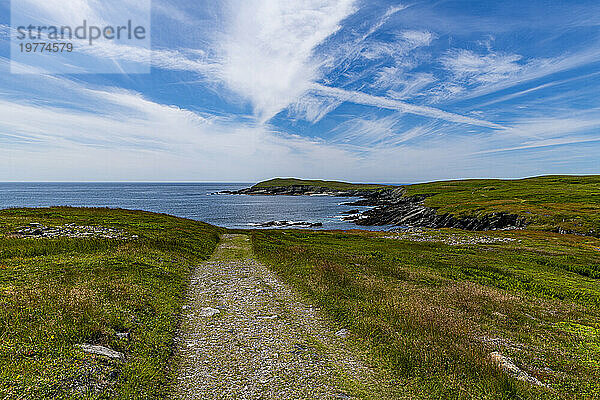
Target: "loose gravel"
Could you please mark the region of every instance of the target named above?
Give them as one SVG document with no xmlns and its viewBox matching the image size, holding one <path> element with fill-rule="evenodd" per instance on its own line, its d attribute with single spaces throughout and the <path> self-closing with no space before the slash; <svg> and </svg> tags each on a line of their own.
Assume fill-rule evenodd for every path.
<svg viewBox="0 0 600 400">
<path fill-rule="evenodd" d="M 512 243 L 517 240 L 513 238 L 492 236 L 480 234 L 476 235 L 454 234 L 443 234 L 436 230 L 431 230 L 419 228 L 409 228 L 411 229 L 406 229 L 395 231 L 393 235 L 383 237 L 384 239 L 405 240 L 415 242 L 435 242 L 442 243 L 454 246 L 468 245 L 485 244 Z"/>
<path fill-rule="evenodd" d="M 199 266 L 192 277 L 177 344 L 176 360 L 178 367 L 175 395 L 182 399 L 298 399 L 387 398 L 386 389 L 377 385 L 380 373 L 366 366 L 354 346 L 350 345 L 351 335 L 328 323 L 318 310 L 308 304 L 264 266 L 253 259 L 249 237 L 244 235 L 223 235 L 221 243 L 211 260 Z"/>
</svg>

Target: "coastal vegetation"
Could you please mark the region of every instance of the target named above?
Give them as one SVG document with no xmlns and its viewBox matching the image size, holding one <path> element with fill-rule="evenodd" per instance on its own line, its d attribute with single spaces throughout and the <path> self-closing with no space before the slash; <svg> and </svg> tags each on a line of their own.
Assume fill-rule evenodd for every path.
<svg viewBox="0 0 600 400">
<path fill-rule="evenodd" d="M 168 361 L 172 353 L 173 341 L 190 273 L 201 262 L 211 255 L 216 246 L 221 229 L 199 222 L 146 212 L 102 209 L 49 208 L 45 209 L 13 209 L 0 211 L 0 399 L 127 398 L 143 399 L 164 398 L 168 390 L 169 368 Z M 24 238 L 14 233 L 24 226 L 32 226 L 33 235 L 40 224 L 47 227 L 61 227 L 58 232 L 71 232 L 76 227 L 103 227 L 107 229 L 77 228 L 81 235 Z M 78 346 L 84 344 L 101 345 L 123 354 L 126 361 L 115 360 L 86 353 Z M 92 231 L 124 232 L 112 238 L 84 234 Z"/>
<path fill-rule="evenodd" d="M 512 180 L 490 179 L 476 179 L 445 181 L 399 186 L 354 184 L 339 182 L 292 179 L 274 179 L 259 183 L 248 189 L 249 193 L 256 192 L 260 195 L 259 189 L 268 190 L 270 194 L 287 194 L 286 188 L 293 187 L 311 191 L 317 186 L 335 195 L 337 191 L 344 191 L 349 195 L 366 197 L 367 201 L 359 201 L 362 205 L 381 206 L 381 209 L 365 213 L 369 218 L 356 220 L 362 225 L 379 225 L 390 221 L 401 220 L 403 215 L 415 214 L 419 211 L 426 211 L 426 217 L 412 222 L 427 224 L 434 220 L 434 215 L 421 207 L 433 210 L 439 216 L 446 215 L 456 222 L 453 227 L 461 227 L 465 223 L 460 223 L 461 219 L 485 221 L 486 217 L 499 214 L 512 215 L 521 220 L 531 229 L 596 236 L 600 236 L 600 175 L 578 176 L 560 176 L 556 175 Z M 476 223 L 472 226 L 481 226 L 487 223 Z M 303 193 L 296 188 L 295 194 Z"/>
<path fill-rule="evenodd" d="M 329 315 L 339 326 L 352 332 L 355 342 L 370 347 L 374 364 L 388 367 L 405 398 L 492 399 L 596 399 L 600 390 L 600 240 L 595 238 L 535 231 L 470 232 L 444 229 L 406 233 L 278 231 L 252 231 L 255 254 L 283 279 L 295 287 Z M 510 360 L 519 372 L 504 371 L 497 358 Z"/>
<path fill-rule="evenodd" d="M 524 217 L 531 229 L 562 231 L 599 236 L 600 232 L 600 174 L 589 176 L 546 176 L 514 180 L 486 179 L 461 180 L 436 182 L 405 186 L 405 196 L 427 196 L 424 205 L 435 209 L 440 213 L 448 213 L 459 216 L 479 216 L 499 212 L 514 214 Z"/>
<path fill-rule="evenodd" d="M 389 185 L 371 184 L 353 183 L 323 180 L 311 180 L 292 178 L 276 178 L 258 183 L 252 187 L 255 188 L 267 188 L 278 187 L 301 186 L 320 188 L 324 188 L 337 191 L 354 190 L 377 190 L 391 187 Z"/>
<path fill-rule="evenodd" d="M 397 398 L 496 399 L 594 399 L 600 392 L 600 238 L 600 176 L 552 176 L 517 180 L 474 180 L 435 182 L 401 187 L 290 179 L 276 179 L 255 185 L 259 194 L 350 194 L 366 205 L 398 207 L 397 198 L 410 199 L 407 210 L 429 209 L 441 214 L 475 218 L 501 213 L 520 216 L 528 223 L 519 229 L 484 231 L 415 228 L 396 232 L 342 231 L 316 231 L 292 229 L 235 231 L 251 236 L 253 255 L 320 309 L 339 331 L 348 332 L 348 341 L 376 367 L 385 370 Z M 235 232 L 195 221 L 136 210 L 56 208 L 0 210 L 0 398 L 31 399 L 60 398 L 165 398 L 171 392 L 174 341 L 191 273 L 214 252 L 221 234 Z M 85 349 L 89 344 L 113 350 L 118 357 L 96 356 Z"/>
</svg>

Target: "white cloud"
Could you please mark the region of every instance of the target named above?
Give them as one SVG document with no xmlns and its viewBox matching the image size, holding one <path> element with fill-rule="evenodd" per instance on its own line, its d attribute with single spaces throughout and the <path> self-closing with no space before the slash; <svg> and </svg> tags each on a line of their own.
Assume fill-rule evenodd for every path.
<svg viewBox="0 0 600 400">
<path fill-rule="evenodd" d="M 527 174 L 543 165 L 561 162 L 567 157 L 561 151 L 595 161 L 593 155 L 577 154 L 571 145 L 595 143 L 600 123 L 597 109 L 581 114 L 532 116 L 511 121 L 504 114 L 501 126 L 482 113 L 466 116 L 404 101 L 424 94 L 435 100 L 475 96 L 600 60 L 598 47 L 560 57 L 531 60 L 512 53 L 494 52 L 490 42 L 484 55 L 467 50 L 451 50 L 440 61 L 451 73 L 451 80 L 442 83 L 432 73 L 410 72 L 409 68 L 421 61 L 426 49 L 437 36 L 426 30 L 397 31 L 394 42 L 377 42 L 375 33 L 405 7 L 390 8 L 383 16 L 337 34 L 342 24 L 356 9 L 354 1 L 232 1 L 228 3 L 229 18 L 205 29 L 214 31 L 210 44 L 201 49 L 157 48 L 151 51 L 121 47 L 100 46 L 90 49 L 96 56 L 141 63 L 152 59 L 154 66 L 165 70 L 194 72 L 202 82 L 221 85 L 223 96 L 247 99 L 259 121 L 249 116 L 214 117 L 169 104 L 156 103 L 141 94 L 112 87 L 87 86 L 61 77 L 20 78 L 8 75 L 0 78 L 0 179 L 106 179 L 254 180 L 279 175 L 297 175 L 358 180 L 418 180 L 466 176 Z M 341 121 L 330 140 L 310 139 L 281 132 L 264 121 L 288 107 L 291 116 L 317 123 L 344 101 L 397 112 L 392 113 L 371 109 L 368 116 Z M 315 84 L 329 78 L 328 67 L 338 76 L 364 73 L 374 80 L 348 79 L 360 91 Z M 528 158 L 504 154 L 535 148 L 550 152 L 548 157 Z M 433 119 L 420 127 L 404 114 L 423 116 Z M 524 95 L 554 85 L 546 84 L 505 97 Z M 189 21 L 190 15 L 176 13 L 171 16 L 181 22 Z M 386 96 L 374 96 L 361 91 L 379 89 Z M 364 69 L 365 55 L 376 61 Z M 388 65 L 379 61 L 388 56 Z M 58 0 L 49 0 L 54 8 Z"/>
<path fill-rule="evenodd" d="M 435 37 L 435 35 L 428 31 L 408 30 L 400 33 L 399 36 L 402 38 L 414 48 L 425 46 L 429 46 Z"/>
<path fill-rule="evenodd" d="M 195 24 L 196 22 L 193 17 L 183 10 L 177 7 L 177 3 L 170 0 L 152 0 L 152 10 L 154 13 L 158 13 L 180 23 L 191 25 Z"/>
<path fill-rule="evenodd" d="M 10 38 L 11 33 L 11 29 L 8 25 L 0 24 L 0 40 L 9 40 Z"/>
<path fill-rule="evenodd" d="M 98 9 L 94 7 L 94 2 L 87 0 L 74 0 L 67 2 L 56 0 L 39 1 L 33 0 L 19 0 L 19 4 L 13 4 L 17 11 L 22 11 L 16 15 L 29 16 L 39 18 L 39 22 L 55 25 L 69 25 L 80 24 L 85 20 L 97 22 L 102 22 L 98 14 Z"/>
<path fill-rule="evenodd" d="M 301 118 L 312 123 L 316 123 L 325 117 L 329 113 L 343 103 L 339 98 L 332 96 L 325 96 L 311 93 L 307 93 L 289 106 L 289 110 L 290 114 L 297 118 Z"/>
<path fill-rule="evenodd" d="M 460 49 L 448 52 L 440 61 L 446 69 L 452 72 L 455 78 L 465 82 L 467 85 L 474 84 L 494 83 L 508 78 L 519 72 L 524 67 L 519 62 L 523 57 L 515 54 L 507 54 L 491 53 L 482 56 L 469 50 Z"/>
<path fill-rule="evenodd" d="M 519 119 L 513 122 L 507 132 L 519 137 L 532 138 L 545 138 L 567 134 L 573 134 L 584 131 L 600 128 L 600 116 L 599 118 L 600 109 L 594 109 L 583 112 L 572 111 L 567 114 L 525 118 Z"/>
<path fill-rule="evenodd" d="M 261 120 L 266 121 L 303 95 L 313 82 L 319 78 L 319 69 L 321 61 L 315 58 L 314 49 L 340 28 L 340 22 L 355 11 L 353 0 L 327 0 L 318 2 L 310 0 L 295 0 L 276 2 L 267 2 L 260 0 L 246 0 L 230 2 L 231 18 L 226 22 L 226 26 L 216 45 L 220 55 L 222 67 L 218 76 L 232 90 L 250 101 Z"/>
<path fill-rule="evenodd" d="M 429 102 L 436 103 L 448 99 L 454 98 L 461 94 L 465 93 L 467 89 L 463 86 L 452 82 L 443 82 L 436 86 L 435 86 L 427 91 L 429 98 Z"/>
<path fill-rule="evenodd" d="M 600 126 L 596 112 L 548 117 L 533 117 L 517 121 L 509 128 L 491 135 L 468 135 L 455 124 L 437 123 L 405 128 L 401 113 L 378 119 L 369 117 L 351 119 L 334 131 L 335 137 L 329 141 L 310 139 L 283 133 L 264 125 L 202 115 L 179 107 L 152 102 L 138 93 L 110 88 L 92 88 L 58 77 L 45 77 L 39 79 L 53 79 L 67 97 L 77 101 L 83 99 L 93 105 L 88 111 L 48 106 L 40 97 L 41 104 L 0 100 L 0 180 L 174 180 L 214 181 L 239 180 L 252 181 L 278 175 L 296 175 L 370 181 L 406 181 L 475 176 L 510 176 L 536 173 L 540 167 L 537 159 L 521 156 L 511 159 L 506 150 L 542 147 L 559 153 L 551 153 L 544 167 L 547 173 L 555 161 L 564 159 L 565 150 L 551 150 L 562 144 L 591 143 L 599 138 L 589 133 Z M 509 161 L 501 163 L 496 161 L 488 151 L 492 145 Z M 377 97 L 358 100 L 381 101 Z M 576 151 L 570 151 L 568 156 L 577 156 Z"/>
<path fill-rule="evenodd" d="M 80 47 L 81 53 L 91 54 L 102 59 L 110 59 L 116 62 L 121 61 L 126 61 L 144 64 L 150 64 L 154 67 L 174 71 L 186 71 L 198 73 L 202 76 L 208 76 L 216 74 L 220 66 L 208 60 L 204 53 L 191 49 L 179 49 L 175 50 L 167 49 L 147 49 L 142 47 L 130 46 L 105 42 L 98 42 L 94 46 Z"/>
<path fill-rule="evenodd" d="M 409 53 L 421 47 L 429 46 L 435 37 L 433 33 L 426 31 L 404 31 L 395 35 L 395 40 L 385 41 L 378 41 L 374 40 L 365 42 L 363 48 L 360 52 L 361 56 L 370 60 L 375 60 L 384 57 L 391 57 L 395 60 L 397 64 L 403 64 L 407 62 L 404 59 Z"/>
<path fill-rule="evenodd" d="M 408 129 L 404 128 L 401 122 L 402 114 L 393 114 L 388 116 L 380 118 L 355 118 L 345 121 L 334 129 L 335 136 L 332 140 L 333 143 L 343 144 L 356 151 L 373 151 L 377 149 L 397 147 L 399 145 L 426 134 L 429 134 L 432 130 L 432 126 L 418 126 Z"/>
<path fill-rule="evenodd" d="M 429 73 L 405 73 L 401 68 L 395 67 L 383 67 L 376 75 L 376 79 L 373 86 L 382 89 L 389 89 L 388 96 L 395 99 L 400 100 L 408 99 L 419 95 L 421 90 L 430 85 L 436 81 L 435 77 Z"/>
<path fill-rule="evenodd" d="M 60 25 L 79 26 L 85 19 L 89 25 L 102 25 L 121 23 L 125 16 L 125 23 L 129 18 L 134 19 L 138 18 L 145 21 L 149 18 L 151 7 L 151 0 L 70 0 L 66 2 L 61 0 L 20 0 L 12 5 L 13 15 L 32 18 L 31 22 L 37 21 L 51 25 L 62 26 Z"/>
<path fill-rule="evenodd" d="M 399 5 L 389 7 L 384 14 L 377 23 L 376 23 L 361 37 L 360 41 L 364 41 L 366 39 L 385 25 L 392 16 L 401 11 L 409 7 L 406 5 L 399 4 Z"/>
<path fill-rule="evenodd" d="M 487 138 L 486 142 L 481 145 L 482 149 L 476 154 L 488 154 L 519 150 L 527 150 L 548 147 L 554 147 L 600 141 L 598 133 L 600 129 L 600 117 L 598 117 L 598 109 L 553 113 L 547 112 L 542 116 L 531 116 L 514 119 L 505 130 L 499 135 Z"/>
<path fill-rule="evenodd" d="M 175 106 L 161 104 L 148 100 L 138 93 L 112 88 L 95 89 L 61 78 L 38 76 L 39 80 L 58 80 L 55 87 L 60 87 L 65 97 L 77 102 L 82 100 L 92 105 L 89 110 L 50 106 L 40 97 L 34 102 L 0 100 L 0 180 L 47 180 L 80 179 L 120 180 L 125 178 L 135 180 L 252 180 L 269 176 L 277 171 L 291 176 L 300 170 L 317 177 L 319 170 L 341 171 L 356 159 L 350 152 L 321 142 L 279 132 L 264 125 L 241 121 L 237 118 L 206 116 Z"/>
<path fill-rule="evenodd" d="M 479 126 L 494 129 L 503 129 L 501 125 L 487 121 L 452 113 L 431 107 L 410 104 L 405 102 L 384 97 L 375 96 L 359 92 L 324 86 L 315 84 L 311 87 L 316 92 L 331 96 L 334 96 L 341 100 L 355 103 L 387 109 L 394 110 L 406 113 L 444 120 L 450 122 Z"/>
<path fill-rule="evenodd" d="M 523 144 L 511 147 L 507 147 L 481 151 L 477 152 L 477 154 L 486 154 L 497 153 L 521 150 L 526 150 L 537 149 L 547 147 L 561 146 L 575 144 L 581 144 L 595 142 L 600 142 L 600 137 L 563 137 L 561 138 L 548 139 L 526 142 Z"/>
<path fill-rule="evenodd" d="M 455 80 L 444 83 L 453 86 L 471 86 L 466 90 L 457 90 L 453 93 L 448 92 L 446 98 L 459 94 L 461 98 L 474 98 L 492 93 L 534 80 L 549 76 L 553 74 L 574 69 L 592 63 L 600 61 L 600 48 L 597 44 L 582 51 L 567 53 L 560 56 L 549 58 L 541 58 L 525 60 L 522 56 L 515 54 L 506 54 L 491 52 L 485 55 L 480 55 L 468 50 L 452 50 L 439 60 L 454 76 Z"/>
</svg>

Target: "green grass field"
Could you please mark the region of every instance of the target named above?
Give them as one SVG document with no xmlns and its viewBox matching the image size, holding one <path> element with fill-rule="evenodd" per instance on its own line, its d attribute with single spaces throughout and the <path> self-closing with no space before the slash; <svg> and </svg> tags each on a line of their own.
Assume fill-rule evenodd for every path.
<svg viewBox="0 0 600 400">
<path fill-rule="evenodd" d="M 530 223 L 527 230 L 476 232 L 443 229 L 401 233 L 352 231 L 250 230 L 255 255 L 330 317 L 340 327 L 352 331 L 351 343 L 371 356 L 371 362 L 389 372 L 399 397 L 437 399 L 600 399 L 600 240 L 596 237 L 600 226 L 600 177 L 562 177 L 554 176 L 511 181 L 481 180 L 437 182 L 406 187 L 407 195 L 427 195 L 426 205 L 459 215 L 479 215 L 501 210 L 526 216 Z M 190 273 L 197 264 L 210 257 L 224 229 L 199 222 L 146 212 L 102 209 L 53 208 L 0 210 L 0 399 L 61 399 L 74 398 L 159 399 L 169 395 L 172 376 L 170 365 L 173 342 Z M 128 239 L 76 238 L 24 238 L 13 235 L 16 230 L 33 222 L 53 227 L 71 224 L 112 228 L 125 233 Z M 545 384 L 542 388 L 516 379 L 497 368 L 489 354 L 495 351 L 512 359 L 521 370 Z M 124 353 L 127 361 L 113 361 L 83 353 L 76 345 L 84 343 L 103 345 Z M 340 190 L 365 188 L 338 182 L 309 181 Z M 558 234 L 553 231 L 559 228 L 592 236 Z M 281 187 L 281 179 L 262 183 Z M 381 185 L 365 185 L 372 190 L 382 189 Z M 284 185 L 308 181 L 284 180 Z M 118 333 L 129 333 L 129 339 L 119 338 Z"/>
<path fill-rule="evenodd" d="M 411 398 L 484 399 L 585 399 L 600 398 L 600 239 L 531 231 L 479 233 L 443 230 L 422 234 L 433 241 L 419 242 L 398 238 L 384 238 L 391 233 L 280 231 L 256 231 L 252 233 L 255 252 L 262 261 L 324 310 L 337 323 L 353 332 L 357 342 L 369 346 L 375 363 L 390 369 L 396 378 L 400 394 Z M 494 366 L 489 355 L 493 350 L 511 358 L 523 370 L 549 387 L 542 388 L 510 378 Z M 510 242 L 448 245 L 444 243 L 459 238 L 468 241 L 483 235 L 494 238 L 509 238 Z"/>
<path fill-rule="evenodd" d="M 164 398 L 169 388 L 169 358 L 172 352 L 173 339 L 189 276 L 193 267 L 211 255 L 218 241 L 219 229 L 203 223 L 153 213 L 102 209 L 51 208 L 51 209 L 0 210 L 0 399 L 47 399 L 80 398 L 104 398 L 151 399 Z M 53 227 L 70 223 L 116 228 L 140 237 L 132 240 L 118 240 L 86 238 L 27 239 L 12 237 L 10 233 L 32 221 Z M 83 343 L 104 345 L 124 353 L 127 362 L 113 362 L 84 353 L 74 345 Z M 119 339 L 116 333 L 129 333 L 129 339 Z"/>
<path fill-rule="evenodd" d="M 428 195 L 424 205 L 438 209 L 442 213 L 449 213 L 457 215 L 483 215 L 501 211 L 520 215 L 526 217 L 532 229 L 555 230 L 559 228 L 578 233 L 600 236 L 600 175 L 592 176 L 548 176 L 515 180 L 468 180 L 436 182 L 406 186 L 406 195 Z"/>
</svg>

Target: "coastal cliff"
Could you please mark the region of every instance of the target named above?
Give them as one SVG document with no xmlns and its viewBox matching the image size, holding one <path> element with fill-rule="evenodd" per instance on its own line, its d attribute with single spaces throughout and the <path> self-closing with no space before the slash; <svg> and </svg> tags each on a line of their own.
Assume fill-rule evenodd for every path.
<svg viewBox="0 0 600 400">
<path fill-rule="evenodd" d="M 221 192 L 225 194 L 248 195 L 290 195 L 294 196 L 309 195 L 324 195 L 342 197 L 360 197 L 361 199 L 346 205 L 368 206 L 372 208 L 362 212 L 358 211 L 344 217 L 344 220 L 363 226 L 382 226 L 386 225 L 397 226 L 436 228 L 457 228 L 469 230 L 491 230 L 520 228 L 526 225 L 526 220 L 515 214 L 496 212 L 480 216 L 456 216 L 449 213 L 439 213 L 436 209 L 423 205 L 427 195 L 407 196 L 405 187 L 398 186 L 382 185 L 351 184 L 342 182 L 318 181 L 304 181 L 296 179 L 274 179 L 241 190 Z"/>
<path fill-rule="evenodd" d="M 321 195 L 357 197 L 357 201 L 346 204 L 358 206 L 368 206 L 373 208 L 361 212 L 357 209 L 345 213 L 345 219 L 361 226 L 390 226 L 440 228 L 456 228 L 470 230 L 492 230 L 522 228 L 526 226 L 532 230 L 600 237 L 600 175 L 577 176 L 554 175 L 519 179 L 472 179 L 441 181 L 400 186 L 394 185 L 357 184 L 333 181 L 305 180 L 290 178 L 265 181 L 246 189 L 229 193 L 259 195 Z"/>
<path fill-rule="evenodd" d="M 424 206 L 425 196 L 404 196 L 402 190 L 392 190 L 386 193 L 388 196 L 378 196 L 372 201 L 360 201 L 350 204 L 359 205 L 373 205 L 373 208 L 358 214 L 351 215 L 343 219 L 364 226 L 377 226 L 386 225 L 433 228 L 456 228 L 468 230 L 490 230 L 522 228 L 526 226 L 525 219 L 515 214 L 496 212 L 479 216 L 458 216 L 448 213 L 439 213 L 436 209 Z"/>
</svg>

